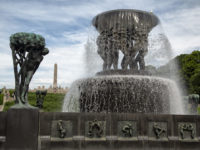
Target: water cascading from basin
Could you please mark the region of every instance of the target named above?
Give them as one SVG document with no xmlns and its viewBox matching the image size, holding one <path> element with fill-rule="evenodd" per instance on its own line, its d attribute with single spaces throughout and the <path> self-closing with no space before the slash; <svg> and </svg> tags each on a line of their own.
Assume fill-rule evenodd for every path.
<svg viewBox="0 0 200 150">
<path fill-rule="evenodd" d="M 97 73 L 96 77 L 92 77 L 78 80 L 72 84 L 72 87 L 66 96 L 63 106 L 63 112 L 105 112 L 134 113 L 138 112 L 147 113 L 165 113 L 182 114 L 183 112 L 180 94 L 175 82 L 171 80 L 163 78 L 150 76 L 148 72 L 145 69 L 145 63 L 144 58 L 148 52 L 148 33 L 159 23 L 159 19 L 154 14 L 137 10 L 114 10 L 99 14 L 93 19 L 92 23 L 99 33 L 96 42 L 98 49 L 97 51 L 103 61 L 103 71 Z M 123 58 L 121 64 L 121 69 L 118 68 L 119 52 L 123 52 Z"/>
<path fill-rule="evenodd" d="M 174 114 L 183 113 L 182 106 L 177 103 L 177 99 L 180 99 L 177 87 L 173 81 L 168 79 L 163 78 L 146 76 L 126 75 L 115 75 L 111 76 L 99 76 L 83 79 L 77 80 L 72 86 L 63 105 L 64 111 L 71 112 L 120 112 L 128 112 L 137 113 L 135 112 L 152 113 L 172 113 Z"/>
</svg>

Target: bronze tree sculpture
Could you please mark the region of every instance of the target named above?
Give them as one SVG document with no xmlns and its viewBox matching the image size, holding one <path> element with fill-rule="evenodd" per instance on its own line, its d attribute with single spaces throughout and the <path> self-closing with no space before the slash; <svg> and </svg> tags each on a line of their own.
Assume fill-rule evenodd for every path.
<svg viewBox="0 0 200 150">
<path fill-rule="evenodd" d="M 12 51 L 13 63 L 14 67 L 15 83 L 15 88 L 16 104 L 12 107 L 17 108 L 31 108 L 33 107 L 29 105 L 28 100 L 28 91 L 30 82 L 34 74 L 38 68 L 40 64 L 43 59 L 43 56 L 49 53 L 49 51 L 45 46 L 45 39 L 40 35 L 38 35 L 33 33 L 29 33 L 19 32 L 21 33 L 16 33 L 10 36 L 10 47 Z"/>
</svg>

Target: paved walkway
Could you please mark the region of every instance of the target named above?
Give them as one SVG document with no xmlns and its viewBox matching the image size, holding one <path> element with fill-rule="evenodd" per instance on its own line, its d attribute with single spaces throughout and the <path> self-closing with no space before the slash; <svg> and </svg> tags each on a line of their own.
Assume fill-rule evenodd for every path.
<svg viewBox="0 0 200 150">
<path fill-rule="evenodd" d="M 0 111 L 3 111 L 4 105 L 0 105 Z"/>
</svg>

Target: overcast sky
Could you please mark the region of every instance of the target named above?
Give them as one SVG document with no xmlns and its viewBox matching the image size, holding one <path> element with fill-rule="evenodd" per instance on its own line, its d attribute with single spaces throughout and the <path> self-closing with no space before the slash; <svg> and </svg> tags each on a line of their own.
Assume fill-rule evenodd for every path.
<svg viewBox="0 0 200 150">
<path fill-rule="evenodd" d="M 44 85 L 47 87 L 51 85 L 53 81 L 53 67 L 54 63 L 58 63 L 58 84 L 64 86 L 68 86 L 75 80 L 84 76 L 84 55 L 85 51 L 84 47 L 92 31 L 91 21 L 94 16 L 104 11 L 115 9 L 139 9 L 147 11 L 153 11 L 154 14 L 158 16 L 162 24 L 163 31 L 168 38 L 173 48 L 173 57 L 182 53 L 189 53 L 194 50 L 200 48 L 200 0 L 0 0 L 0 79 L 0 89 L 4 86 L 9 87 L 14 87 L 14 76 L 11 53 L 9 46 L 9 38 L 11 34 L 18 32 L 33 32 L 42 35 L 46 40 L 46 47 L 49 47 L 50 52 L 44 59 L 34 77 L 32 80 L 30 87 L 32 88 Z"/>
</svg>

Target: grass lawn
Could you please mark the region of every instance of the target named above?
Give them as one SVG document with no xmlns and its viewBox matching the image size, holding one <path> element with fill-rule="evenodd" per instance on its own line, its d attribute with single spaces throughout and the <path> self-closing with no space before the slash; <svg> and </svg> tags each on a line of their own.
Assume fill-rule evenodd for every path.
<svg viewBox="0 0 200 150">
<path fill-rule="evenodd" d="M 59 94 L 61 93 L 56 94 L 52 93 L 47 93 L 47 95 L 46 95 L 44 100 L 43 107 L 42 111 L 47 112 L 60 112 L 62 110 L 62 106 L 65 95 L 66 94 Z M 29 93 L 28 96 L 29 103 L 33 106 L 36 106 L 36 94 L 34 93 Z M 11 102 L 6 102 L 4 108 L 3 112 L 4 111 L 7 111 L 13 104 L 14 106 L 14 101 L 9 101 Z"/>
<path fill-rule="evenodd" d="M 197 110 L 198 114 L 200 114 L 200 107 L 198 107 Z"/>
</svg>

